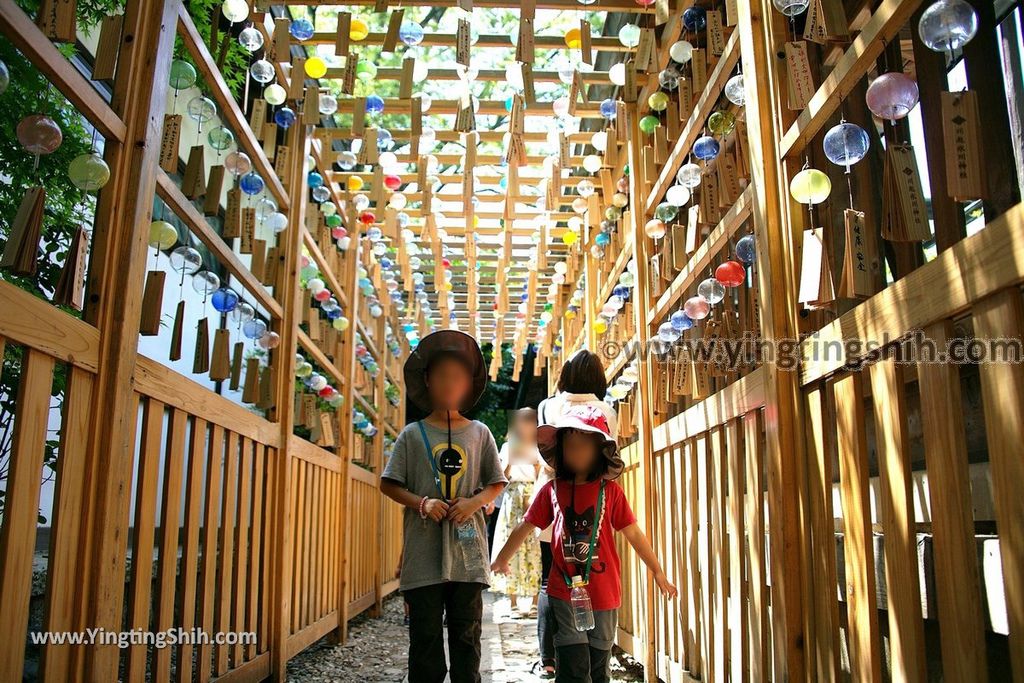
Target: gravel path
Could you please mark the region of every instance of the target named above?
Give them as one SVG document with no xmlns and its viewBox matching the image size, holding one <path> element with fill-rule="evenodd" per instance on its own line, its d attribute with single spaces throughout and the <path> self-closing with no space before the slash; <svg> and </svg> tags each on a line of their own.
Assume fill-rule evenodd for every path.
<svg viewBox="0 0 1024 683">
<path fill-rule="evenodd" d="M 362 614 L 350 623 L 348 643 L 344 646 L 328 644 L 326 640 L 322 640 L 288 662 L 288 680 L 303 683 L 337 682 L 342 683 L 400 683 L 405 680 L 408 643 L 408 630 L 403 624 L 403 603 L 397 595 L 385 601 L 382 616 L 374 620 Z M 537 658 L 536 619 L 510 616 L 509 602 L 485 591 L 484 627 L 482 636 L 483 658 L 481 669 L 484 683 L 533 683 L 542 681 L 530 672 Z M 612 661 L 613 680 L 617 683 L 643 681 L 642 668 L 622 653 Z"/>
</svg>

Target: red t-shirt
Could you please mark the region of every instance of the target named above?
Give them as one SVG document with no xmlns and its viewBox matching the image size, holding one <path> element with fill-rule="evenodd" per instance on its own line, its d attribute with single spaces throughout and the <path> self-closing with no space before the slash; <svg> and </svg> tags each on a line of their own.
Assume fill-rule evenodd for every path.
<svg viewBox="0 0 1024 683">
<path fill-rule="evenodd" d="M 571 481 L 557 480 L 548 483 L 540 490 L 525 517 L 525 521 L 541 529 L 554 522 L 552 541 L 553 562 L 547 588 L 549 596 L 566 601 L 570 600 L 570 592 L 564 577 L 566 573 L 571 577 L 584 572 L 596 512 L 600 481 L 574 485 Z M 605 483 L 603 511 L 596 547 L 593 556 L 588 589 L 594 610 L 618 609 L 621 601 L 620 566 L 612 533 L 636 523 L 635 517 L 622 490 L 616 483 L 609 481 Z M 552 487 L 557 491 L 557 504 L 553 502 Z"/>
</svg>

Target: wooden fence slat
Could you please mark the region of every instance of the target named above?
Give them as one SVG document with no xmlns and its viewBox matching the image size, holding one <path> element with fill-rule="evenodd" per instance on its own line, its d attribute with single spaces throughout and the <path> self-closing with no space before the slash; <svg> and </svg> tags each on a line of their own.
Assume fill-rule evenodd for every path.
<svg viewBox="0 0 1024 683">
<path fill-rule="evenodd" d="M 221 522 L 219 530 L 219 548 L 217 576 L 219 604 L 217 611 L 217 631 L 224 632 L 231 630 L 232 602 L 235 593 L 233 584 L 234 530 L 237 514 L 237 507 L 239 456 L 239 435 L 233 431 L 228 431 L 223 484 Z M 228 646 L 218 645 L 215 648 L 215 675 L 220 676 L 228 671 Z"/>
<path fill-rule="evenodd" d="M 235 528 L 235 545 L 234 608 L 231 630 L 235 632 L 245 632 L 247 600 L 247 566 L 251 559 L 250 533 L 253 529 L 250 522 L 253 470 L 253 442 L 242 436 L 241 444 L 238 514 L 238 521 Z M 231 661 L 233 669 L 239 667 L 244 661 L 243 645 L 239 642 L 231 650 Z"/>
<path fill-rule="evenodd" d="M 189 444 L 188 467 L 183 525 L 183 533 L 177 595 L 179 596 L 178 611 L 181 628 L 187 631 L 196 626 L 196 597 L 199 577 L 198 573 L 200 530 L 203 525 L 202 508 L 204 497 L 203 478 L 207 452 L 208 423 L 200 417 L 195 417 L 192 422 Z M 194 645 L 190 643 L 178 645 L 177 653 L 176 679 L 179 683 L 192 682 Z"/>
<path fill-rule="evenodd" d="M 713 586 L 713 599 L 711 616 L 714 626 L 713 634 L 711 680 L 727 680 L 729 676 L 727 661 L 728 616 L 726 610 L 728 579 L 728 563 L 725 553 L 727 547 L 726 538 L 726 494 L 725 478 L 727 453 L 724 442 L 724 428 L 716 427 L 708 433 L 711 444 L 711 491 L 710 495 L 711 567 Z"/>
<path fill-rule="evenodd" d="M 270 583 L 273 572 L 273 558 L 278 546 L 275 521 L 282 505 L 275 494 L 278 470 L 280 466 L 279 451 L 275 448 L 267 448 L 264 469 L 265 486 L 264 493 L 266 512 L 263 521 L 264 537 L 261 566 L 264 579 L 261 583 L 260 620 L 258 631 L 260 635 L 258 649 L 260 653 L 266 652 L 270 649 L 271 628 L 272 594 Z"/>
<path fill-rule="evenodd" d="M 252 535 L 249 555 L 248 600 L 249 604 L 245 624 L 245 631 L 254 633 L 258 631 L 259 609 L 259 599 L 264 569 L 261 564 L 263 537 L 267 532 L 266 524 L 269 517 L 264 507 L 264 471 L 266 455 L 266 447 L 260 443 L 255 443 L 252 512 Z M 258 642 L 252 642 L 246 646 L 244 658 L 251 661 L 257 655 Z"/>
<path fill-rule="evenodd" d="M 915 683 L 923 683 L 927 676 L 918 568 L 917 539 L 912 492 L 913 478 L 910 454 L 903 368 L 892 359 L 870 365 L 869 371 L 874 412 L 880 483 L 880 505 L 885 544 L 885 568 L 892 674 L 894 679 Z"/>
<path fill-rule="evenodd" d="M 870 511 L 866 429 L 863 402 L 862 375 L 855 372 L 835 381 L 833 385 L 836 407 L 837 442 L 840 474 L 840 488 L 844 522 L 844 548 L 847 607 L 847 631 L 853 681 L 881 682 L 881 665 L 874 569 L 873 542 Z"/>
<path fill-rule="evenodd" d="M 689 671 L 698 676 L 703 676 L 703 632 L 701 615 L 703 610 L 700 552 L 701 537 L 699 532 L 700 528 L 699 495 L 699 458 L 696 440 L 687 440 L 686 445 L 686 464 L 685 479 L 687 483 L 687 515 L 686 534 L 687 538 L 686 553 L 688 560 L 687 584 L 688 638 L 687 667 Z"/>
<path fill-rule="evenodd" d="M 918 373 L 934 547 L 935 577 L 942 649 L 943 673 L 946 680 L 956 683 L 985 683 L 987 679 L 986 652 L 970 488 L 958 365 L 925 362 L 918 364 Z M 923 336 L 944 350 L 952 334 L 952 322 L 942 321 L 925 327 Z M 955 248 L 943 253 L 953 253 Z"/>
<path fill-rule="evenodd" d="M 85 478 L 87 455 L 85 446 L 91 412 L 93 375 L 77 367 L 68 366 L 69 378 L 65 389 L 64 412 L 61 428 L 60 453 L 54 498 L 48 561 L 46 600 L 44 624 L 47 631 L 73 631 L 75 598 L 80 589 L 77 567 L 79 555 L 66 549 L 80 547 L 80 511 L 84 501 L 83 489 Z M 61 683 L 72 679 L 70 668 L 71 646 L 58 646 L 50 644 L 43 650 L 41 679 L 46 683 Z M 0 339 L 0 365 L 3 357 L 4 340 Z"/>
<path fill-rule="evenodd" d="M 698 545 L 700 592 L 702 598 L 701 613 L 699 619 L 703 636 L 702 651 L 702 671 L 706 671 L 709 680 L 715 680 L 715 671 L 713 661 L 713 643 L 718 634 L 714 630 L 714 626 L 712 618 L 713 610 L 710 519 L 711 511 L 710 489 L 711 465 L 710 460 L 712 456 L 705 436 L 698 436 L 696 440 L 698 525 Z"/>
<path fill-rule="evenodd" d="M 746 643 L 749 634 L 747 620 L 748 593 L 745 587 L 744 575 L 747 568 L 744 561 L 744 537 L 743 498 L 745 485 L 743 463 L 744 448 L 742 418 L 738 418 L 729 422 L 725 429 L 727 444 L 726 452 L 728 460 L 728 515 L 730 532 L 728 538 L 729 568 L 729 612 L 728 621 L 731 639 L 730 646 L 730 668 L 732 680 L 749 680 L 749 664 Z"/>
<path fill-rule="evenodd" d="M 833 456 L 835 452 L 835 433 L 825 393 L 821 386 L 816 386 L 805 393 L 806 411 L 806 434 L 808 479 L 808 502 L 813 551 L 811 557 L 814 592 L 812 603 L 814 629 L 810 646 L 810 654 L 819 681 L 829 683 L 841 678 L 840 660 L 838 603 L 836 596 L 837 577 L 836 541 L 832 489 L 834 479 Z"/>
<path fill-rule="evenodd" d="M 52 358 L 32 349 L 26 349 L 23 358 L 16 407 L 9 471 L 6 485 L 4 518 L 0 535 L 0 602 L 4 607 L 4 617 L 0 621 L 0 680 L 9 681 L 21 680 L 25 653 L 25 645 L 28 626 L 32 568 L 46 435 L 55 362 Z"/>
<path fill-rule="evenodd" d="M 1024 421 L 1021 410 L 1024 405 L 1024 366 L 1019 363 L 989 363 L 981 363 L 980 370 L 994 501 L 1002 562 L 1004 589 L 1009 625 L 1009 635 L 1013 680 L 1019 683 L 1024 680 L 1024 495 L 1024 460 L 1021 456 L 1021 445 L 1024 441 Z M 1019 290 L 1014 287 L 981 301 L 973 308 L 975 333 L 979 339 L 1020 339 L 1024 332 L 1024 308 Z"/>
<path fill-rule="evenodd" d="M 154 616 L 154 631 L 161 632 L 169 630 L 174 624 L 174 609 L 176 593 L 176 577 L 178 568 L 179 525 L 186 444 L 185 434 L 188 416 L 185 412 L 172 408 L 170 413 L 168 435 L 166 446 L 159 532 L 157 536 L 158 562 L 156 608 Z M 171 647 L 154 648 L 150 679 L 163 683 L 170 680 Z"/>
<path fill-rule="evenodd" d="M 223 427 L 213 423 L 209 439 L 209 451 L 207 469 L 205 503 L 203 518 L 203 540 L 200 606 L 199 605 L 200 625 L 206 632 L 214 631 L 216 579 L 217 532 L 220 521 L 221 480 L 224 463 L 225 436 Z M 207 683 L 211 678 L 212 671 L 210 657 L 212 650 L 210 643 L 200 643 L 197 664 L 199 683 Z"/>
<path fill-rule="evenodd" d="M 135 505 L 131 562 L 131 574 L 127 617 L 129 628 L 144 631 L 150 631 L 153 558 L 160 458 L 163 444 L 164 414 L 164 404 L 154 399 L 147 399 L 143 404 L 142 439 L 137 455 L 138 465 L 135 487 Z M 136 644 L 129 647 L 127 652 L 126 675 L 129 681 L 144 679 L 147 666 L 147 645 Z"/>
<path fill-rule="evenodd" d="M 743 416 L 746 478 L 746 495 L 744 509 L 748 556 L 750 605 L 749 609 L 748 652 L 751 681 L 770 680 L 772 671 L 770 656 L 771 652 L 767 597 L 768 591 L 766 576 L 764 504 L 764 441 L 761 414 L 758 409 Z"/>
</svg>

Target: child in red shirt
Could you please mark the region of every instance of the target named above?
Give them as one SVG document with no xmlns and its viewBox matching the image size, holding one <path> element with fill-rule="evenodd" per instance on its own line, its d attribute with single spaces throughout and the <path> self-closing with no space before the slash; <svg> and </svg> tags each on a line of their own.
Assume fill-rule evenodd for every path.
<svg viewBox="0 0 1024 683">
<path fill-rule="evenodd" d="M 553 523 L 553 564 L 548 582 L 548 589 L 557 623 L 555 638 L 558 682 L 603 683 L 610 680 L 610 653 L 615 637 L 621 594 L 619 560 L 613 541 L 613 532 L 620 531 L 654 575 L 657 586 L 672 599 L 678 591 L 669 581 L 645 534 L 640 529 L 622 490 L 613 480 L 621 474 L 623 466 L 604 414 L 594 406 L 580 405 L 569 408 L 551 425 L 542 425 L 538 430 L 538 444 L 545 459 L 556 471 L 556 478 L 539 491 L 523 522 L 512 533 L 492 565 L 492 572 L 507 572 L 509 560 L 528 535 Z M 577 630 L 570 601 L 570 586 L 575 576 L 581 577 L 591 600 L 595 625 L 589 630 Z"/>
</svg>

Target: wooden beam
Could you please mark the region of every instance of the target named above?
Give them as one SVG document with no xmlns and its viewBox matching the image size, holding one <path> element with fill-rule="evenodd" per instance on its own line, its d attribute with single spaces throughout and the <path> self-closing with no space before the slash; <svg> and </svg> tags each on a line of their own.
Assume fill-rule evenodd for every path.
<svg viewBox="0 0 1024 683">
<path fill-rule="evenodd" d="M 36 25 L 13 0 L 0 0 L 0 31 L 15 48 L 31 61 L 33 66 L 51 83 L 56 87 L 81 114 L 93 124 L 106 140 L 123 142 L 128 134 L 125 123 L 90 83 L 40 30 Z"/>
<path fill-rule="evenodd" d="M 98 199 L 90 274 L 89 299 L 84 318 L 99 330 L 99 369 L 93 387 L 93 416 L 87 442 L 90 463 L 85 486 L 89 499 L 82 514 L 82 546 L 90 556 L 80 577 L 84 595 L 81 602 L 83 623 L 113 631 L 122 629 L 128 504 L 135 456 L 134 446 L 137 418 L 137 398 L 133 389 L 149 226 L 155 188 L 163 118 L 178 8 L 178 0 L 141 0 L 126 6 L 118 66 L 111 106 L 127 127 L 122 143 L 108 140 L 104 155 L 111 169 L 111 179 Z M 87 679 L 112 680 L 118 677 L 119 649 L 113 645 L 96 646 L 83 651 Z"/>
<path fill-rule="evenodd" d="M 248 124 L 209 50 L 199 34 L 186 6 L 182 3 L 179 7 L 179 14 L 177 19 L 178 33 L 182 40 L 204 82 L 209 86 L 211 95 L 218 107 L 218 111 L 225 123 L 236 135 L 239 145 L 251 159 L 255 170 L 265 182 L 268 190 L 274 197 L 283 213 L 289 207 L 289 196 Z"/>
</svg>

